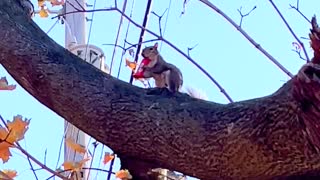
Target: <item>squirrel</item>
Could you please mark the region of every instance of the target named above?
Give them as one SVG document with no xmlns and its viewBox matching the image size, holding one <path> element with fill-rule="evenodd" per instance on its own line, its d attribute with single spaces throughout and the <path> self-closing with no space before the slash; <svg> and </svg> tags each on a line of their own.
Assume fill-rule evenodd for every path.
<svg viewBox="0 0 320 180">
<path fill-rule="evenodd" d="M 144 48 L 142 51 L 142 57 L 150 59 L 150 63 L 144 66 L 143 68 L 144 72 L 143 75 L 146 79 L 147 78 L 153 77 L 155 79 L 155 83 L 157 87 L 168 87 L 168 89 L 172 92 L 176 92 L 180 90 L 182 86 L 183 82 L 183 77 L 181 71 L 174 65 L 165 61 L 158 51 L 158 43 L 155 43 L 153 46 L 149 46 Z"/>
</svg>

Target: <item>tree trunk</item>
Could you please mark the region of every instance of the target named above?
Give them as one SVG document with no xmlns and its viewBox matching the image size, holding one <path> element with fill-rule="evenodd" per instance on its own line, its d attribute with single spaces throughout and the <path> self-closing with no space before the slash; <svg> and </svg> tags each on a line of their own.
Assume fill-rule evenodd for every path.
<svg viewBox="0 0 320 180">
<path fill-rule="evenodd" d="M 31 20 L 24 15 L 16 0 L 0 0 L 0 62 L 15 80 L 36 99 L 77 127 L 114 150 L 136 177 L 146 177 L 144 173 L 151 168 L 160 167 L 178 171 L 182 173 L 203 179 L 226 179 L 253 178 L 258 179 L 281 178 L 292 176 L 317 174 L 320 168 L 319 142 L 320 94 L 320 70 L 319 65 L 310 63 L 303 67 L 297 75 L 272 95 L 255 99 L 227 104 L 228 105 L 194 99 L 184 94 L 164 95 L 165 90 L 154 89 L 150 90 L 139 88 L 112 77 L 80 59 L 53 41 Z M 141 166 L 138 170 L 135 166 L 138 162 Z"/>
</svg>

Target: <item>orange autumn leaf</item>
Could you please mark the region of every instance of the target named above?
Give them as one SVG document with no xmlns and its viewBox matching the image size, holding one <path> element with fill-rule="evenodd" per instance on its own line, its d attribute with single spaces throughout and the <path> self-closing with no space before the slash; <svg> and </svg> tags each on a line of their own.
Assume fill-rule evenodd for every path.
<svg viewBox="0 0 320 180">
<path fill-rule="evenodd" d="M 39 12 L 39 16 L 42 18 L 47 18 L 49 16 L 49 12 L 48 11 L 45 7 L 45 5 L 42 5 L 40 11 Z"/>
<path fill-rule="evenodd" d="M 64 0 L 52 0 L 50 1 L 52 6 L 56 6 L 63 5 L 65 3 Z"/>
<path fill-rule="evenodd" d="M 4 163 L 8 161 L 8 160 L 11 155 L 9 148 L 13 148 L 14 146 L 13 144 L 18 141 L 24 138 L 24 135 L 28 128 L 28 126 L 30 122 L 31 121 L 27 119 L 23 120 L 21 115 L 16 115 L 18 116 L 14 116 L 14 120 L 12 122 L 8 121 L 7 124 L 8 129 L 4 128 L 5 127 L 0 127 L 0 158 Z"/>
<path fill-rule="evenodd" d="M 10 133 L 9 136 L 10 137 L 12 136 L 14 139 L 14 141 L 18 141 L 24 138 L 24 135 L 25 133 L 28 129 L 30 121 L 30 119 L 27 119 L 23 120 L 21 115 L 16 115 L 18 116 L 14 116 L 14 120 L 12 122 L 8 122 L 7 125 Z"/>
<path fill-rule="evenodd" d="M 137 63 L 129 61 L 130 60 L 126 59 L 126 66 L 128 66 L 132 71 L 136 71 L 135 70 L 137 66 Z"/>
<path fill-rule="evenodd" d="M 4 176 L 0 174 L 0 179 L 3 178 L 7 178 L 8 177 L 12 179 L 16 177 L 17 175 L 17 171 L 13 170 L 6 169 L 2 171 L 7 177 Z"/>
<path fill-rule="evenodd" d="M 110 152 L 105 152 L 104 161 L 103 159 L 104 166 L 106 164 L 113 159 L 114 159 L 114 155 L 109 153 Z"/>
<path fill-rule="evenodd" d="M 84 153 L 86 152 L 86 148 L 82 145 L 78 144 L 74 142 L 73 141 L 73 140 L 69 138 L 64 141 L 66 141 L 66 145 L 73 150 L 79 153 L 85 154 Z"/>
<path fill-rule="evenodd" d="M 124 169 L 126 170 L 121 170 L 115 173 L 116 178 L 122 179 L 123 180 L 128 179 L 132 179 L 132 177 L 128 170 Z"/>
<path fill-rule="evenodd" d="M 63 163 L 62 165 L 64 168 L 64 170 L 71 170 L 72 172 L 76 172 L 80 171 L 85 163 L 86 162 L 90 160 L 90 158 L 87 158 L 80 161 L 76 162 L 74 162 L 68 161 Z"/>
<path fill-rule="evenodd" d="M 8 85 L 8 81 L 7 81 L 6 77 L 1 77 L 0 80 L 0 90 L 14 90 L 16 87 L 16 85 Z"/>
<path fill-rule="evenodd" d="M 9 147 L 4 147 L 0 148 L 0 159 L 2 159 L 3 163 L 6 163 L 9 159 L 11 155 L 12 157 L 11 151 L 10 153 Z M 9 143 L 3 142 L 0 144 L 4 143 L 8 144 Z"/>
<path fill-rule="evenodd" d="M 0 159 L 2 159 L 3 163 L 6 163 L 12 155 L 9 149 L 9 148 L 13 147 L 12 142 L 13 144 L 14 140 L 13 136 L 8 135 L 8 132 L 6 128 L 0 127 L 0 155 Z M 8 143 L 9 142 L 11 143 Z"/>
</svg>

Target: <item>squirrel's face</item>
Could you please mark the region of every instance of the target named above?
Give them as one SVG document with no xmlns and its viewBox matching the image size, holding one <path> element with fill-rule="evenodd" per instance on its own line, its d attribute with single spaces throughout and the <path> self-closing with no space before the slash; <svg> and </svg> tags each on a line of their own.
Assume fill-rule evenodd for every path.
<svg viewBox="0 0 320 180">
<path fill-rule="evenodd" d="M 145 58 L 147 58 L 151 60 L 154 60 L 159 53 L 158 54 L 157 48 L 153 46 L 151 46 L 144 48 L 142 51 L 142 56 Z"/>
</svg>

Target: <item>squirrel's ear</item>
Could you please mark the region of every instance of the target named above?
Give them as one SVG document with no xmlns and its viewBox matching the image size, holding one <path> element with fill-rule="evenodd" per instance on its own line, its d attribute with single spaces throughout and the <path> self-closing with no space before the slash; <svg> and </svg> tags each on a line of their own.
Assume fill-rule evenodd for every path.
<svg viewBox="0 0 320 180">
<path fill-rule="evenodd" d="M 158 42 L 157 41 L 154 45 L 154 49 L 155 47 L 157 50 L 158 46 Z"/>
</svg>

